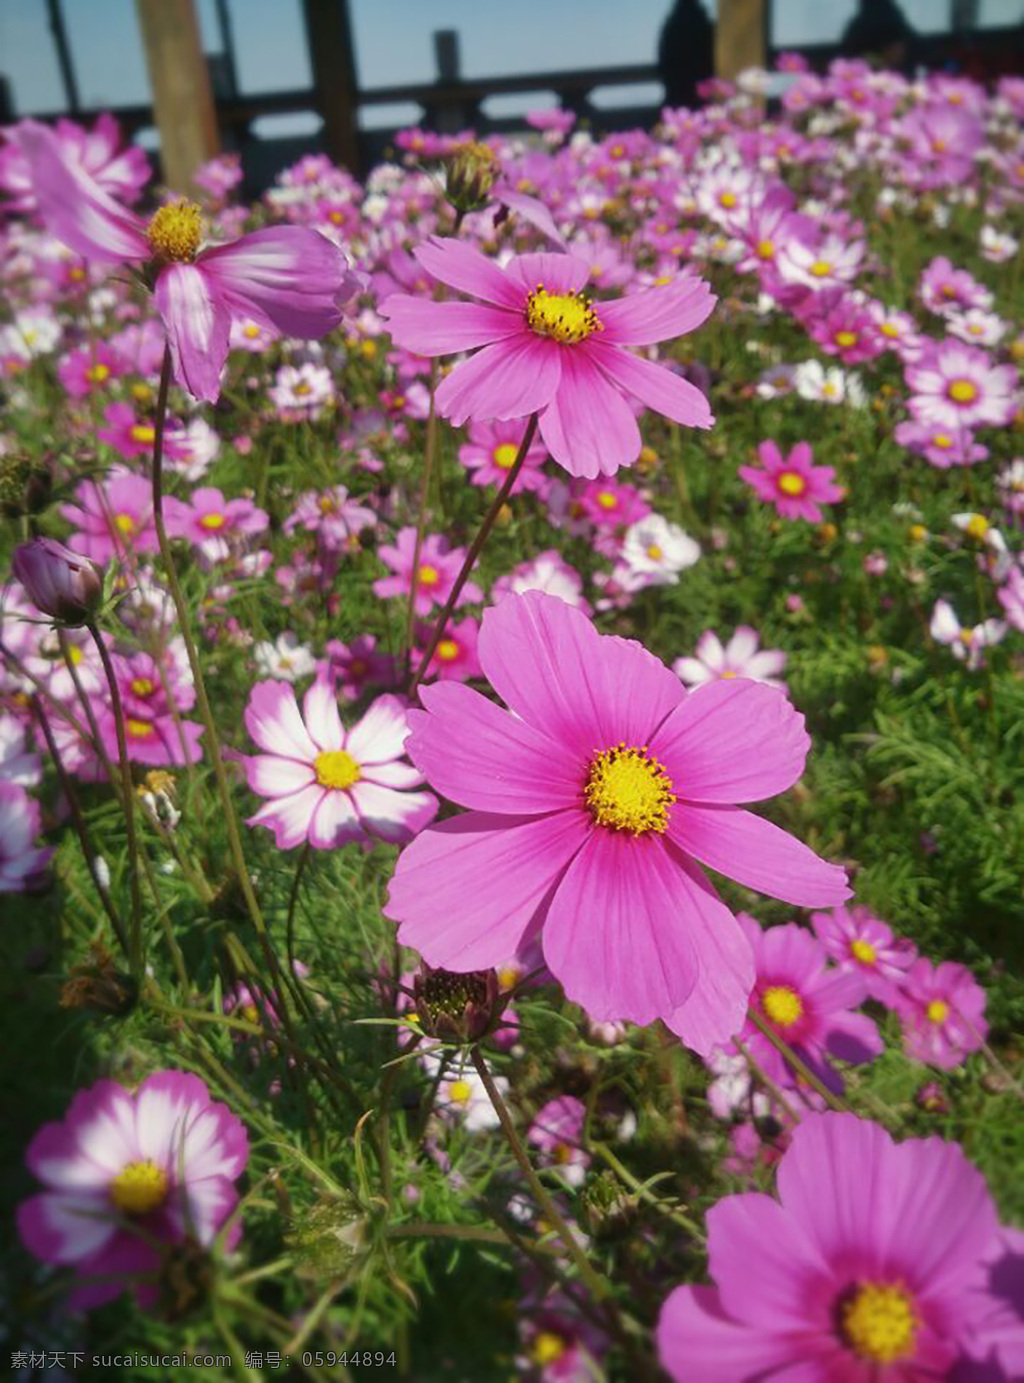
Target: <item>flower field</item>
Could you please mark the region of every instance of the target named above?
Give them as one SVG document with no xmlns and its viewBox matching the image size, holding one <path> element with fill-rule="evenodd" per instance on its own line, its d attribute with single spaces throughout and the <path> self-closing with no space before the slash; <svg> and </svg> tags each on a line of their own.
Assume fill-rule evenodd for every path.
<svg viewBox="0 0 1024 1383">
<path fill-rule="evenodd" d="M 163 190 L 108 116 L 90 128 L 25 120 L 1 130 L 0 458 L 0 890 L 7 1054 L 2 1198 L 15 1217 L 0 1275 L 12 1368 L 111 1377 L 370 1378 L 716 1383 L 1006 1383 L 1024 1377 L 1024 737 L 1024 284 L 1024 80 L 908 79 L 839 60 L 821 77 L 790 55 L 785 95 L 766 107 L 759 74 L 712 84 L 699 111 L 665 109 L 656 129 L 597 137 L 561 112 L 537 112 L 515 139 L 405 131 L 366 182 L 310 153 L 250 206 L 231 155 L 198 171 L 198 201 Z"/>
</svg>

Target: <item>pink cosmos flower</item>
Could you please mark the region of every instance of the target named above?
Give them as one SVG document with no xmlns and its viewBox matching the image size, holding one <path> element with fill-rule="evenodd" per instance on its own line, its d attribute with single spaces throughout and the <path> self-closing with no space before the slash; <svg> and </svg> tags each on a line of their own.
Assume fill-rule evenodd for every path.
<svg viewBox="0 0 1024 1383">
<path fill-rule="evenodd" d="M 816 912 L 811 915 L 811 925 L 830 958 L 840 971 L 848 970 L 860 975 L 868 996 L 890 1007 L 894 1004 L 896 991 L 904 981 L 906 971 L 917 958 L 916 948 L 908 939 L 895 939 L 891 928 L 862 905 L 836 908 L 829 913 Z"/>
<path fill-rule="evenodd" d="M 1003 427 L 1011 421 L 1016 405 L 1016 393 L 1019 381 L 1016 369 L 1011 365 L 995 365 L 987 351 L 947 337 L 925 352 L 919 360 L 907 365 L 905 372 L 906 383 L 911 392 L 908 406 L 913 417 L 919 422 L 945 429 L 971 429 L 984 426 Z"/>
<path fill-rule="evenodd" d="M 246 537 L 266 530 L 269 523 L 269 515 L 246 498 L 226 500 L 220 490 L 210 487 L 197 489 L 192 495 L 189 506 L 182 516 L 178 533 L 196 546 L 207 564 L 225 561 L 243 545 Z"/>
<path fill-rule="evenodd" d="M 463 681 L 481 676 L 481 669 L 477 651 L 479 631 L 479 622 L 471 616 L 459 622 L 449 622 L 432 658 L 426 673 L 426 678 Z M 417 630 L 417 645 L 414 666 L 418 666 L 430 637 L 431 631 L 428 626 Z"/>
<path fill-rule="evenodd" d="M 145 478 L 120 469 L 113 469 L 104 481 L 84 481 L 75 490 L 75 503 L 62 506 L 61 513 L 76 529 L 69 540 L 74 550 L 100 564 L 126 552 L 137 554 L 158 552 L 158 545 L 153 515 L 151 486 Z M 168 495 L 164 500 L 164 515 L 168 534 L 178 535 L 187 521 L 188 508 L 181 502 Z"/>
<path fill-rule="evenodd" d="M 507 473 L 514 463 L 525 432 L 525 424 L 521 419 L 501 422 L 472 422 L 469 427 L 469 442 L 459 447 L 459 462 L 471 472 L 472 483 L 479 486 L 492 485 L 500 487 L 507 478 Z M 522 467 L 512 490 L 513 494 L 525 491 L 544 493 L 548 486 L 548 479 L 541 468 L 548 457 L 546 448 L 535 439 L 528 450 Z"/>
<path fill-rule="evenodd" d="M 762 930 L 753 918 L 741 912 L 739 919 L 751 944 L 755 958 L 756 979 L 751 1004 L 827 1086 L 839 1092 L 844 1083 L 826 1058 L 832 1056 L 853 1064 L 865 1064 L 881 1054 L 884 1044 L 873 1020 L 852 1010 L 866 998 L 866 985 L 858 973 L 828 968 L 826 951 L 815 937 L 795 923 Z M 780 1085 L 796 1084 L 794 1073 L 777 1050 L 749 1019 L 742 1037 L 766 1072 Z"/>
<path fill-rule="evenodd" d="M 334 639 L 325 644 L 327 660 L 326 672 L 333 680 L 337 691 L 345 698 L 354 700 L 369 686 L 395 685 L 396 663 L 394 656 L 378 651 L 376 638 L 371 635 L 361 635 L 348 644 Z"/>
<path fill-rule="evenodd" d="M 1024 633 L 1024 570 L 1019 566 L 1014 566 L 1010 570 L 1004 583 L 996 591 L 997 598 L 1002 606 L 1008 624 L 1019 631 Z"/>
<path fill-rule="evenodd" d="M 92 393 L 105 391 L 112 382 L 125 373 L 126 368 L 119 354 L 103 341 L 98 341 L 91 345 L 81 347 L 65 354 L 58 364 L 58 378 L 70 398 L 82 398 Z"/>
<path fill-rule="evenodd" d="M 62 157 L 78 164 L 109 194 L 129 202 L 135 202 L 152 173 L 145 151 L 135 145 L 122 146 L 120 126 L 112 114 L 105 112 L 98 116 L 91 130 L 63 118 L 55 123 L 53 134 L 60 147 Z M 7 142 L 0 146 L 0 189 L 10 200 L 3 203 L 3 211 L 32 213 L 37 207 L 30 161 L 20 145 L 21 130 L 34 128 L 35 122 L 23 121 L 2 131 Z"/>
<path fill-rule="evenodd" d="M 225 1105 L 211 1101 L 206 1085 L 195 1075 L 168 1069 L 148 1076 L 134 1093 L 113 1080 L 101 1080 L 75 1096 L 63 1120 L 42 1126 L 25 1152 L 28 1167 L 46 1188 L 17 1207 L 17 1227 L 23 1242 L 34 1256 L 49 1264 L 74 1267 L 79 1281 L 69 1304 L 83 1310 L 115 1298 L 134 1283 L 141 1304 L 152 1305 L 158 1296 L 154 1281 L 139 1281 L 141 1274 L 152 1278 L 160 1267 L 160 1245 L 181 1243 L 188 1235 L 209 1248 L 238 1202 L 234 1183 L 245 1169 L 249 1151 L 245 1127 Z M 227 1246 L 232 1248 L 241 1234 L 238 1221 L 227 1234 Z"/>
<path fill-rule="evenodd" d="M 117 451 L 119 455 L 128 460 L 151 455 L 155 439 L 155 426 L 147 419 L 140 419 L 129 404 L 122 402 L 111 402 L 104 410 L 105 427 L 97 429 L 97 436 Z M 187 453 L 171 429 L 165 432 L 164 447 L 165 460 L 171 461 L 183 459 Z"/>
<path fill-rule="evenodd" d="M 964 1350 L 972 1363 L 958 1367 L 954 1383 L 1013 1383 L 1024 1376 L 1024 1232 L 1004 1225 L 998 1235 L 996 1246 L 987 1258 L 987 1280 L 977 1299 L 979 1313 Z"/>
<path fill-rule="evenodd" d="M 586 1108 L 582 1101 L 572 1096 L 560 1096 L 547 1102 L 536 1114 L 527 1135 L 528 1142 L 540 1152 L 540 1165 L 554 1168 L 569 1187 L 582 1186 L 591 1158 L 582 1145 Z"/>
<path fill-rule="evenodd" d="M 947 257 L 941 256 L 933 259 L 922 271 L 919 284 L 919 294 L 924 305 L 935 314 L 943 316 L 973 308 L 984 309 L 991 308 L 993 301 L 993 294 L 966 270 L 955 268 Z"/>
<path fill-rule="evenodd" d="M 482 300 L 478 303 L 444 302 L 395 293 L 379 305 L 396 343 L 425 357 L 476 351 L 445 378 L 436 392 L 436 410 L 458 427 L 469 419 L 505 421 L 539 413 L 540 434 L 553 459 L 572 474 L 587 477 L 613 473 L 639 457 L 641 440 L 630 398 L 686 426 L 711 427 L 713 418 L 704 395 L 692 384 L 626 349 L 671 339 L 694 330 L 708 317 L 716 300 L 703 280 L 682 274 L 668 284 L 614 301 L 595 303 L 583 293 L 589 276 L 588 265 L 568 254 L 546 253 L 515 256 L 503 268 L 465 243 L 436 238 L 415 250 L 416 259 L 440 282 Z"/>
<path fill-rule="evenodd" d="M 350 497 L 346 486 L 338 485 L 323 491 L 308 491 L 300 494 L 295 508 L 282 525 L 285 533 L 291 533 L 297 528 L 316 533 L 320 541 L 327 549 L 334 550 L 352 546 L 360 532 L 377 524 L 377 517 L 374 511 Z"/>
<path fill-rule="evenodd" d="M 657 1333 L 660 1360 L 676 1383 L 921 1383 L 950 1378 L 964 1341 L 983 1310 L 972 1294 L 985 1286 L 987 1257 L 995 1250 L 998 1229 L 994 1207 L 983 1179 L 957 1146 L 935 1137 L 895 1144 L 885 1129 L 848 1113 L 809 1114 L 796 1128 L 777 1169 L 777 1199 L 757 1192 L 725 1197 L 708 1212 L 709 1267 L 715 1286 L 677 1287 L 662 1307 Z"/>
<path fill-rule="evenodd" d="M 404 706 L 395 696 L 380 696 L 351 730 L 343 727 L 330 681 L 319 676 L 305 694 L 301 714 L 291 684 L 274 681 L 257 683 L 250 694 L 244 720 L 250 735 L 264 753 L 243 759 L 250 789 L 269 800 L 246 824 L 271 828 L 279 849 L 290 849 L 307 840 L 316 849 L 330 849 L 351 841 L 406 842 L 432 820 L 439 804 L 431 793 L 407 791 L 423 782 L 423 775 L 403 760 L 403 747 L 408 731 Z"/>
<path fill-rule="evenodd" d="M 54 848 L 36 848 L 33 843 L 41 828 L 40 806 L 17 783 L 0 778 L 0 892 L 19 892 L 36 885 L 54 852 Z"/>
<path fill-rule="evenodd" d="M 417 614 L 427 615 L 435 605 L 443 605 L 451 592 L 465 557 L 465 548 L 449 549 L 448 541 L 443 535 L 425 534 L 420 548 L 415 609 Z M 409 526 L 400 530 L 393 545 L 385 545 L 378 548 L 378 556 L 396 574 L 374 581 L 373 592 L 382 598 L 408 596 L 411 590 L 416 536 L 416 528 Z M 482 600 L 482 592 L 475 583 L 467 580 L 457 602 L 457 607 Z"/>
<path fill-rule="evenodd" d="M 834 483 L 835 468 L 813 466 L 813 455 L 809 442 L 797 443 L 785 458 L 774 441 L 763 441 L 758 448 L 760 467 L 741 466 L 738 473 L 753 489 L 761 500 L 773 504 L 781 517 L 817 523 L 824 517 L 819 504 L 836 502 L 844 497 L 844 490 Z"/>
<path fill-rule="evenodd" d="M 961 426 L 950 428 L 908 420 L 898 424 L 894 430 L 893 436 L 897 443 L 922 456 L 932 465 L 940 469 L 947 469 L 954 466 L 975 464 L 986 459 L 989 454 L 989 449 L 975 440 L 971 430 Z"/>
<path fill-rule="evenodd" d="M 470 811 L 427 829 L 402 853 L 392 880 L 386 914 L 400 923 L 400 939 L 437 967 L 463 972 L 499 964 L 539 934 L 546 962 L 568 996 L 594 1019 L 648 1023 L 661 1016 L 694 1049 L 705 1052 L 740 1028 L 753 979 L 751 944 L 708 882 L 697 861 L 752 887 L 804 906 L 829 906 L 849 896 L 843 872 L 764 819 L 734 806 L 781 793 L 800 777 L 809 743 L 801 718 L 778 691 L 747 681 L 710 685 L 688 695 L 671 671 L 635 642 L 599 635 L 585 615 L 557 599 L 535 591 L 508 597 L 484 613 L 478 648 L 482 669 L 510 712 L 462 684 L 445 683 L 421 689 L 424 711 L 410 711 L 409 755 L 436 789 Z"/>
<path fill-rule="evenodd" d="M 539 590 L 544 591 L 589 614 L 590 606 L 583 596 L 583 581 L 578 572 L 565 561 L 557 550 L 552 549 L 540 554 L 531 561 L 521 563 L 510 572 L 498 578 L 492 587 L 491 598 L 495 604 L 510 594 L 522 594 L 529 590 Z"/>
<path fill-rule="evenodd" d="M 127 656 L 115 653 L 112 660 L 124 711 L 128 756 L 131 761 L 157 767 L 198 761 L 202 755 L 200 741 L 204 731 L 200 723 L 182 719 L 180 713 L 189 711 L 195 703 L 195 691 L 182 640 L 178 638 L 170 644 L 160 664 L 148 653 L 140 652 Z M 99 729 L 107 754 L 116 762 L 118 755 L 117 729 L 112 706 L 104 695 L 97 716 Z"/>
<path fill-rule="evenodd" d="M 967 1055 L 981 1048 L 987 1036 L 988 1026 L 985 1016 L 986 994 L 966 967 L 953 961 L 936 965 L 920 957 L 908 971 L 896 999 L 896 1008 L 903 1026 L 903 1042 L 906 1053 L 915 1059 L 943 1069 L 952 1069 L 962 1064 Z"/>
<path fill-rule="evenodd" d="M 1007 623 L 1001 620 L 991 618 L 973 627 L 961 625 L 952 604 L 944 599 L 939 599 L 935 603 L 929 625 L 929 632 L 936 642 L 947 647 L 957 660 L 964 663 L 969 671 L 976 671 L 983 666 L 986 650 L 999 644 L 1007 634 Z"/>
<path fill-rule="evenodd" d="M 202 228 L 199 206 L 186 202 L 161 206 L 148 223 L 120 204 L 81 165 L 67 158 L 54 132 L 33 121 L 23 121 L 17 132 L 17 144 L 29 161 L 39 212 L 50 233 L 88 259 L 124 264 L 149 264 L 155 272 L 154 295 L 168 338 L 177 382 L 198 398 L 214 402 L 219 396 L 221 371 L 227 357 L 232 318 L 252 320 L 299 339 L 320 338 L 341 322 L 341 303 L 352 297 L 360 285 L 341 250 L 318 232 L 301 226 L 269 227 L 244 236 L 233 243 L 200 251 Z"/>
<path fill-rule="evenodd" d="M 582 487 L 578 497 L 583 511 L 595 526 L 606 528 L 626 527 L 644 518 L 651 513 L 651 506 L 636 487 L 607 481 L 595 480 Z"/>
<path fill-rule="evenodd" d="M 774 675 L 785 668 L 789 656 L 783 651 L 760 649 L 758 632 L 749 626 L 740 625 L 724 648 L 715 631 L 706 629 L 698 641 L 694 657 L 681 657 L 672 664 L 672 670 L 689 687 L 694 687 L 716 680 L 730 680 L 743 677 L 786 691 L 786 683 Z"/>
</svg>

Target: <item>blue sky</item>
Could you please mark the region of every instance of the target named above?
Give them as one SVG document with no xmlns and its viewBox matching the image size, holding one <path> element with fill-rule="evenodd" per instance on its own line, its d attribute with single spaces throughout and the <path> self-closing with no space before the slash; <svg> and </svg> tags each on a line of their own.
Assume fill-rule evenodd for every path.
<svg viewBox="0 0 1024 1383">
<path fill-rule="evenodd" d="M 464 74 L 480 76 L 651 61 L 670 0 L 350 0 L 359 81 L 364 88 L 433 79 L 433 30 L 452 28 L 459 30 Z M 63 0 L 82 100 L 87 105 L 133 104 L 147 100 L 150 94 L 137 28 L 134 0 Z M 310 80 L 299 0 L 230 0 L 242 90 L 252 93 L 306 86 Z M 15 109 L 22 114 L 61 106 L 62 92 L 43 0 L 0 0 L 0 67 L 13 85 Z M 784 44 L 835 39 L 855 7 L 855 0 L 774 0 L 774 41 Z M 901 0 L 907 17 L 924 31 L 943 28 L 949 12 L 949 0 Z M 1024 19 L 1024 0 L 980 0 L 982 24 L 1014 23 Z M 213 0 L 197 0 L 205 47 L 212 52 L 220 47 Z"/>
</svg>

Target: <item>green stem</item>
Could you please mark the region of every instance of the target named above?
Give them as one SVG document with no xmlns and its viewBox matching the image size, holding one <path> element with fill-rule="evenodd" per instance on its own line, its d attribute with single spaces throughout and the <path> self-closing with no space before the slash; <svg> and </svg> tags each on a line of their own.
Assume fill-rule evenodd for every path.
<svg viewBox="0 0 1024 1383">
<path fill-rule="evenodd" d="M 849 1106 L 831 1091 L 806 1064 L 798 1055 L 776 1032 L 755 1008 L 751 1007 L 748 1011 L 748 1017 L 753 1024 L 780 1054 L 791 1069 L 824 1099 L 830 1108 L 838 1112 L 849 1112 Z"/>
</svg>

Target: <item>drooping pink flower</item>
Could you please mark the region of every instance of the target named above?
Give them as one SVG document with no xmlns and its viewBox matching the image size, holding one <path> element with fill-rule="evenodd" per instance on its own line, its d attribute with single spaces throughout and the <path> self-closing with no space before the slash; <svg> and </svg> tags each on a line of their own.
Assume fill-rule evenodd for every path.
<svg viewBox="0 0 1024 1383">
<path fill-rule="evenodd" d="M 849 907 L 838 907 L 828 913 L 816 912 L 811 915 L 811 924 L 816 935 L 839 970 L 850 970 L 860 975 L 868 995 L 890 1007 L 894 1004 L 896 991 L 905 979 L 905 973 L 917 957 L 916 947 L 907 938 L 896 939 L 890 927 L 861 904 Z"/>
<path fill-rule="evenodd" d="M 472 422 L 468 430 L 469 440 L 459 448 L 459 462 L 472 473 L 472 484 L 501 486 L 514 463 L 527 426 L 521 419 L 502 422 Z M 531 444 L 511 493 L 515 494 L 525 491 L 544 493 L 550 484 L 542 469 L 547 456 L 547 449 L 535 439 Z"/>
<path fill-rule="evenodd" d="M 451 549 L 444 535 L 425 534 L 420 547 L 415 606 L 416 614 L 427 615 L 435 605 L 443 605 L 451 592 L 465 557 L 465 549 Z M 382 545 L 377 554 L 395 575 L 376 580 L 373 585 L 374 593 L 381 597 L 408 597 L 412 584 L 416 539 L 416 529 L 410 525 L 400 530 L 393 545 Z M 457 607 L 482 600 L 482 592 L 475 583 L 467 580 L 459 596 Z"/>
<path fill-rule="evenodd" d="M 188 1235 L 208 1248 L 238 1203 L 234 1183 L 245 1169 L 249 1150 L 245 1127 L 225 1105 L 211 1101 L 205 1083 L 193 1074 L 165 1069 L 147 1077 L 134 1094 L 117 1082 L 103 1079 L 75 1096 L 63 1120 L 42 1126 L 25 1152 L 28 1167 L 46 1188 L 19 1205 L 16 1224 L 23 1242 L 34 1256 L 49 1264 L 74 1267 L 78 1281 L 70 1305 L 84 1310 L 113 1299 L 133 1284 L 143 1305 L 151 1305 L 158 1297 L 154 1277 L 160 1265 L 160 1245 L 181 1243 Z M 240 1238 L 241 1223 L 237 1220 L 227 1234 L 228 1248 Z"/>
<path fill-rule="evenodd" d="M 31 887 L 37 882 L 55 852 L 54 848 L 38 848 L 33 844 L 41 829 L 40 807 L 19 784 L 0 778 L 0 892 L 19 892 Z"/>
<path fill-rule="evenodd" d="M 896 1144 L 883 1128 L 848 1113 L 809 1114 L 795 1129 L 777 1170 L 777 1198 L 757 1192 L 722 1199 L 707 1213 L 709 1268 L 715 1286 L 679 1286 L 664 1303 L 656 1331 L 660 1360 L 676 1383 L 855 1383 L 933 1383 L 950 1377 L 983 1307 L 974 1294 L 986 1285 L 986 1261 L 996 1248 L 998 1224 L 986 1183 L 958 1146 L 935 1137 Z"/>
<path fill-rule="evenodd" d="M 986 994 L 965 965 L 947 961 L 936 965 L 921 957 L 909 968 L 896 999 L 896 1008 L 902 1024 L 904 1049 L 909 1056 L 942 1069 L 952 1069 L 962 1064 L 968 1054 L 981 1049 L 987 1036 L 988 1026 L 985 1016 Z"/>
<path fill-rule="evenodd" d="M 637 643 L 599 635 L 585 615 L 556 598 L 535 591 L 507 597 L 483 615 L 478 651 L 483 670 L 509 713 L 462 684 L 446 683 L 421 689 L 424 711 L 410 711 L 409 755 L 436 789 L 470 811 L 425 830 L 400 856 L 385 912 L 400 924 L 400 938 L 434 966 L 462 972 L 500 964 L 525 941 L 540 935 L 546 962 L 569 996 L 597 1020 L 665 1021 L 690 1045 L 705 1052 L 740 1029 L 753 978 L 751 945 L 704 875 L 698 861 L 743 883 L 800 905 L 829 906 L 848 897 L 844 874 L 768 821 L 735 806 L 784 792 L 800 776 L 809 744 L 802 719 L 779 692 L 750 681 L 713 684 L 688 695 L 674 674 Z"/>
<path fill-rule="evenodd" d="M 507 421 L 538 412 L 540 434 L 553 459 L 572 474 L 589 477 L 612 473 L 638 458 L 642 442 L 630 398 L 686 426 L 710 427 L 713 419 L 705 397 L 694 385 L 626 349 L 671 339 L 694 330 L 708 317 L 716 300 L 703 280 L 682 274 L 670 283 L 613 301 L 596 303 L 583 293 L 590 273 L 586 263 L 568 254 L 544 253 L 515 256 L 503 268 L 467 244 L 436 238 L 414 251 L 417 259 L 438 281 L 481 300 L 475 303 L 443 302 L 395 293 L 379 305 L 396 343 L 425 357 L 475 351 L 443 380 L 435 395 L 437 412 L 458 426 L 470 419 Z"/>
<path fill-rule="evenodd" d="M 759 649 L 759 633 L 749 626 L 740 625 L 724 647 L 714 630 L 706 630 L 698 640 L 694 657 L 681 657 L 672 664 L 672 670 L 689 687 L 694 687 L 716 680 L 732 680 L 741 676 L 786 691 L 786 683 L 774 675 L 783 671 L 789 655 L 780 650 Z"/>
<path fill-rule="evenodd" d="M 738 916 L 754 952 L 756 979 L 751 1002 L 764 1020 L 831 1089 L 842 1090 L 842 1079 L 828 1061 L 829 1055 L 854 1064 L 867 1063 L 881 1054 L 884 1046 L 876 1025 L 868 1016 L 853 1011 L 866 997 L 866 986 L 858 973 L 828 968 L 826 953 L 819 940 L 795 923 L 762 929 L 752 917 L 742 913 Z M 794 1085 L 797 1079 L 785 1059 L 749 1018 L 742 1036 L 763 1068 L 778 1084 Z"/>
<path fill-rule="evenodd" d="M 430 792 L 408 791 L 423 783 L 423 775 L 404 760 L 404 744 L 408 731 L 403 705 L 395 696 L 379 696 L 356 725 L 346 731 L 341 721 L 331 681 L 319 676 L 305 694 L 301 714 L 291 684 L 274 681 L 256 683 L 252 690 L 245 714 L 246 729 L 263 753 L 243 760 L 250 789 L 269 800 L 246 823 L 271 828 L 279 849 L 290 849 L 307 840 L 315 849 L 331 849 L 350 841 L 381 840 L 404 843 L 433 819 L 438 802 Z"/>
<path fill-rule="evenodd" d="M 758 448 L 760 467 L 741 466 L 738 473 L 753 489 L 761 500 L 773 504 L 781 517 L 817 523 L 823 519 L 821 504 L 835 502 L 843 498 L 845 491 L 834 483 L 835 468 L 814 465 L 810 443 L 800 441 L 785 458 L 775 442 L 766 439 Z"/>
<path fill-rule="evenodd" d="M 54 132 L 34 121 L 23 121 L 12 136 L 29 162 L 39 213 L 50 233 L 87 259 L 124 264 L 150 264 L 154 272 L 154 297 L 166 331 L 177 381 L 197 398 L 215 402 L 219 394 L 221 372 L 228 353 L 231 319 L 252 320 L 299 339 L 320 338 L 341 322 L 341 304 L 356 292 L 360 281 L 350 273 L 345 254 L 332 242 L 307 226 L 266 227 L 229 244 L 201 250 L 202 224 L 199 207 L 187 201 L 161 206 L 148 223 L 117 202 L 82 165 L 67 158 Z"/>
</svg>

